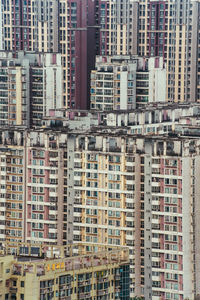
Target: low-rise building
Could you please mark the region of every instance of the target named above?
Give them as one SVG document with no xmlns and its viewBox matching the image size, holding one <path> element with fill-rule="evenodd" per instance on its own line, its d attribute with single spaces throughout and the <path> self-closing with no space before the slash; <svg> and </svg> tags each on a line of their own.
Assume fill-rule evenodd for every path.
<svg viewBox="0 0 200 300">
<path fill-rule="evenodd" d="M 59 299 L 65 300 L 76 299 L 119 299 L 126 300 L 130 299 L 129 286 L 129 256 L 127 247 L 108 247 L 104 245 L 76 244 L 59 247 L 46 245 L 28 244 L 18 244 L 15 255 L 7 255 L 10 249 L 9 244 L 4 248 L 0 257 L 0 299 L 18 299 L 23 300 L 27 299 L 34 300 Z"/>
</svg>

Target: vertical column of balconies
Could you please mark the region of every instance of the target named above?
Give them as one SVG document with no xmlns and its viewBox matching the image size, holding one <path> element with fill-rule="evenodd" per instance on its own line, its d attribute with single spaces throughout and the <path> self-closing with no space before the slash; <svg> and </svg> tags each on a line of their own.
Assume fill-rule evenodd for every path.
<svg viewBox="0 0 200 300">
<path fill-rule="evenodd" d="M 2 242 L 6 240 L 6 154 L 1 152 L 0 155 L 0 176 L 1 180 L 0 191 L 0 241 Z"/>
<path fill-rule="evenodd" d="M 23 211 L 24 207 L 23 202 L 24 198 L 23 181 L 23 165 L 24 161 L 23 156 L 23 149 L 12 147 L 6 156 L 6 174 L 5 179 L 6 201 L 6 240 L 12 242 L 19 241 L 17 242 L 22 242 L 22 238 L 23 234 L 22 232 L 23 228 L 22 229 L 23 223 Z"/>
</svg>

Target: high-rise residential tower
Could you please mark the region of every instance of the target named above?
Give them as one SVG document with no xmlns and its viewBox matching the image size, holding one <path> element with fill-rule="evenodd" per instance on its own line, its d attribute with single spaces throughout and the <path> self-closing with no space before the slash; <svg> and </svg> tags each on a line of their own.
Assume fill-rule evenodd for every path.
<svg viewBox="0 0 200 300">
<path fill-rule="evenodd" d="M 134 54 L 134 46 L 135 41 L 133 41 L 134 33 L 135 28 L 133 28 L 133 17 L 135 6 L 134 2 L 131 0 L 124 1 L 120 0 L 115 1 L 111 0 L 100 0 L 98 6 L 98 15 L 97 22 L 100 28 L 99 37 L 99 51 L 100 55 L 121 55 Z"/>
<path fill-rule="evenodd" d="M 11 125 L 21 125 L 25 126 L 38 125 L 42 126 L 42 118 L 49 113 L 49 109 L 56 108 L 62 108 L 62 76 L 61 55 L 58 53 L 42 53 L 38 54 L 31 52 L 24 53 L 23 50 L 17 53 L 13 52 L 0 52 L 0 64 L 1 68 L 0 75 L 0 126 Z"/>
<path fill-rule="evenodd" d="M 198 280 L 200 272 L 198 256 L 199 238 L 198 224 L 199 216 L 199 205 L 198 201 L 199 189 L 199 143 L 197 139 L 190 140 L 160 135 L 159 139 L 151 136 L 139 136 L 128 134 L 124 131 L 114 130 L 103 126 L 102 130 L 82 133 L 71 132 L 67 133 L 62 130 L 34 130 L 24 133 L 20 130 L 2 130 L 1 134 L 0 169 L 1 182 L 0 193 L 1 204 L 0 227 L 0 234 L 1 242 L 9 241 L 11 243 L 25 241 L 34 243 L 65 244 L 77 241 L 88 243 L 98 243 L 110 245 L 121 245 L 129 247 L 130 261 L 131 295 L 145 296 L 145 299 L 175 299 L 182 300 L 187 297 L 191 298 L 199 292 Z"/>
<path fill-rule="evenodd" d="M 192 1 L 188 0 L 184 1 L 170 1 L 157 1 L 146 0 L 142 1 L 138 1 L 138 55 L 145 56 L 162 56 L 166 62 L 167 78 L 167 84 L 166 101 L 182 102 L 195 101 L 198 99 L 198 81 L 197 77 L 198 69 L 198 46 L 199 42 L 198 38 L 199 24 L 198 10 L 199 4 L 197 1 Z"/>
<path fill-rule="evenodd" d="M 29 50 L 34 51 L 53 52 L 57 52 L 59 44 L 58 43 L 59 39 L 58 30 L 58 1 L 43 0 L 23 1 L 22 0 L 4 1 L 0 0 L 0 12 L 1 28 L 0 37 L 1 49 L 11 51 L 17 51 L 22 50 L 27 51 Z"/>
<path fill-rule="evenodd" d="M 60 41 L 60 50 L 62 54 L 63 76 L 64 95 L 63 103 L 65 107 L 81 109 L 87 109 L 89 104 L 89 79 L 91 70 L 95 63 L 96 45 L 96 1 L 88 0 L 78 1 L 80 0 L 61 0 L 60 3 L 59 23 L 60 27 L 59 29 Z"/>
<path fill-rule="evenodd" d="M 62 62 L 64 70 L 64 76 L 63 80 L 64 88 L 64 106 L 73 108 L 82 109 L 89 108 L 90 74 L 95 65 L 95 55 L 119 55 L 136 54 L 136 43 L 134 39 L 134 27 L 132 23 L 136 20 L 133 17 L 135 5 L 133 1 L 113 1 L 107 0 L 97 1 L 87 0 L 81 1 L 61 0 L 59 16 L 60 24 L 59 32 L 60 38 L 60 50 L 62 54 Z"/>
<path fill-rule="evenodd" d="M 63 106 L 68 108 L 85 109 L 89 108 L 90 74 L 95 65 L 95 55 L 119 55 L 136 54 L 137 45 L 136 32 L 137 23 L 134 17 L 136 4 L 132 0 L 124 1 L 119 0 L 115 1 L 108 0 L 104 1 L 90 0 L 77 1 L 79 0 L 33 1 L 10 0 L 5 2 L 1 0 L 0 21 L 1 26 L 0 35 L 0 48 L 4 50 L 14 51 L 25 50 L 23 51 L 56 52 L 61 52 L 62 56 L 63 76 Z"/>
</svg>

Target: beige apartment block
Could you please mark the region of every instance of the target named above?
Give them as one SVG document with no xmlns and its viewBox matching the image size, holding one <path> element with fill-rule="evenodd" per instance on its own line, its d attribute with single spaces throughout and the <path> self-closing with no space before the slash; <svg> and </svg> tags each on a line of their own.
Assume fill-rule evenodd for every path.
<svg viewBox="0 0 200 300">
<path fill-rule="evenodd" d="M 129 294 L 129 262 L 128 247 L 109 247 L 103 245 L 79 244 L 68 245 L 64 247 L 49 246 L 44 244 L 42 245 L 19 244 L 16 252 L 13 256 L 9 252 L 9 244 L 5 244 L 1 251 L 0 260 L 0 274 L 1 278 L 0 287 L 0 299 L 28 299 L 33 300 L 58 299 L 105 299 L 130 299 Z"/>
<path fill-rule="evenodd" d="M 74 242 L 94 244 L 98 243 L 112 246 L 125 246 L 129 247 L 130 269 L 130 288 L 131 296 L 143 296 L 147 299 L 173 299 L 192 298 L 199 293 L 198 285 L 199 271 L 198 247 L 199 233 L 198 229 L 199 211 L 198 197 L 200 184 L 198 175 L 200 146 L 199 139 L 199 122 L 196 116 L 200 113 L 199 105 L 171 105 L 151 104 L 148 108 L 126 112 L 82 113 L 75 111 L 58 110 L 59 117 L 44 118 L 45 128 L 24 130 L 18 128 L 0 129 L 0 172 L 1 180 L 0 203 L 0 233 L 1 243 L 10 242 L 11 253 L 15 251 L 14 242 L 29 242 L 33 244 L 64 245 Z"/>
</svg>

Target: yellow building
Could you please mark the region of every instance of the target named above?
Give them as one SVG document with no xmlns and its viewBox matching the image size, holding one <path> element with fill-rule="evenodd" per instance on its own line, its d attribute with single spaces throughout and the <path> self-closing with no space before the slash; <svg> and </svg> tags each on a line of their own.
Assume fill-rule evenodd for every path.
<svg viewBox="0 0 200 300">
<path fill-rule="evenodd" d="M 104 245 L 76 244 L 61 247 L 45 245 L 18 244 L 15 255 L 9 255 L 10 244 L 1 251 L 0 264 L 0 299 L 33 300 L 61 299 L 63 300 L 74 299 L 130 299 L 129 292 L 129 256 L 127 247 L 110 247 Z"/>
</svg>

